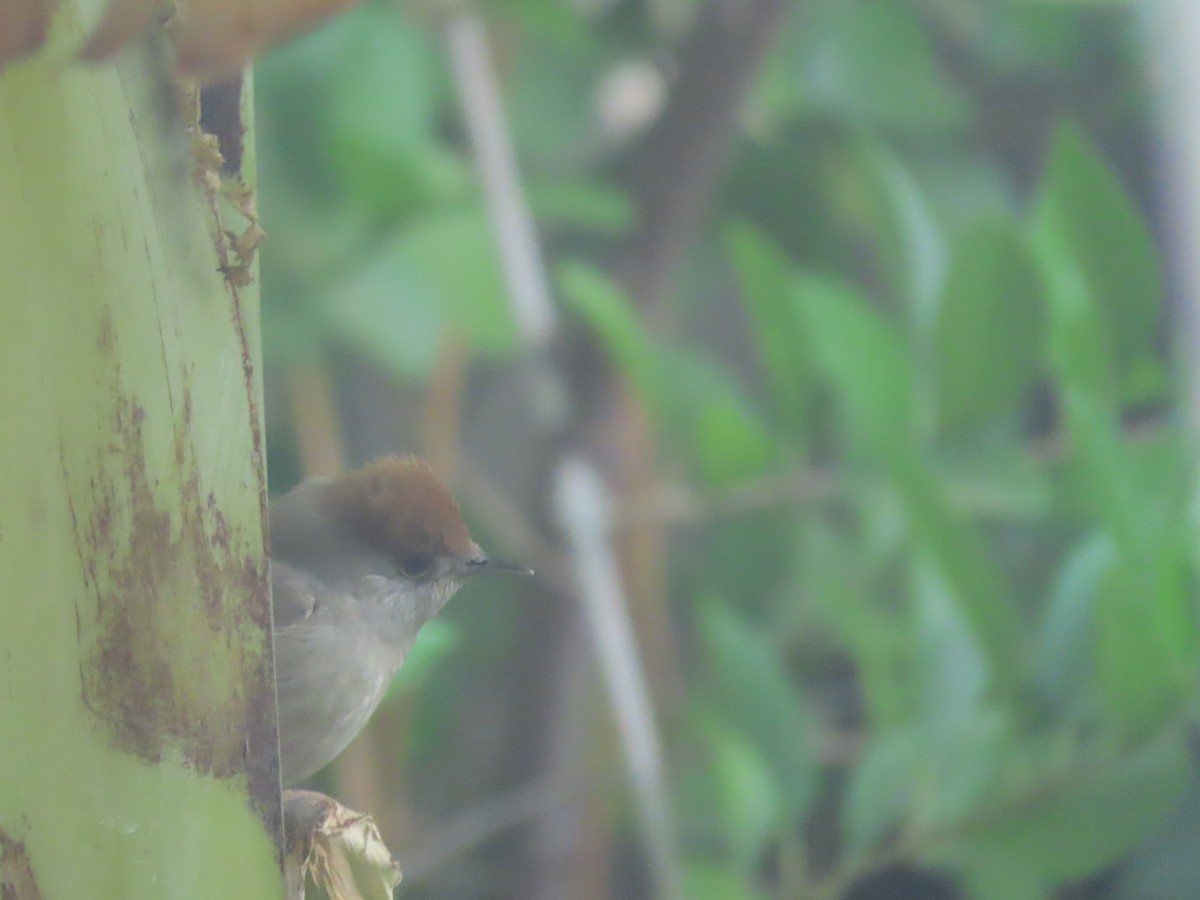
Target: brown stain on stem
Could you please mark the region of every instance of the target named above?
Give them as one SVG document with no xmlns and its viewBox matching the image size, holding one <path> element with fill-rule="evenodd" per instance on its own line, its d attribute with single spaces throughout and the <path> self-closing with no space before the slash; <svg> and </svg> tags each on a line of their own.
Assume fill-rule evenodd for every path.
<svg viewBox="0 0 1200 900">
<path fill-rule="evenodd" d="M 84 704 L 113 745 L 152 764 L 173 756 L 198 772 L 220 778 L 245 778 L 251 806 L 281 850 L 282 837 L 269 590 L 264 529 L 249 533 L 229 521 L 206 479 L 213 471 L 196 458 L 192 399 L 186 365 L 178 380 L 168 378 L 169 408 L 147 410 L 122 376 L 119 338 L 109 309 L 101 317 L 95 345 L 110 361 L 106 395 L 113 399 L 106 440 L 92 458 L 60 445 L 60 459 L 77 552 L 87 597 L 76 602 L 76 621 L 81 650 L 80 681 Z M 242 236 L 236 253 L 221 219 L 220 196 L 232 196 L 235 207 L 257 227 L 252 192 L 243 185 L 229 193 L 207 158 L 196 158 L 197 178 L 211 220 L 207 223 L 223 285 L 235 341 L 229 351 L 240 358 L 245 394 L 240 400 L 248 417 L 252 476 L 245 488 L 256 492 L 262 522 L 266 520 L 265 462 L 254 352 L 239 287 L 249 281 L 255 243 Z M 203 136 L 198 107 L 184 107 L 185 123 L 193 135 Z M 233 665 L 236 671 L 219 670 L 222 690 L 211 690 L 202 677 L 214 667 Z M 257 653 L 225 652 L 247 640 L 262 642 Z M 176 340 L 165 332 L 159 340 Z"/>
<path fill-rule="evenodd" d="M 204 656 L 206 647 L 229 647 L 255 634 L 269 641 L 270 608 L 265 554 L 246 551 L 262 545 L 262 536 L 238 534 L 207 489 L 192 443 L 192 399 L 186 387 L 174 398 L 175 420 L 168 431 L 159 422 L 148 439 L 148 413 L 123 383 L 111 315 L 106 311 L 101 321 L 97 345 L 112 354 L 110 440 L 91 461 L 60 455 L 77 553 L 90 603 L 77 603 L 77 626 L 82 649 L 81 684 L 83 701 L 117 748 L 152 763 L 176 754 L 198 772 L 222 778 L 246 776 L 254 809 L 273 835 L 279 835 L 277 752 L 270 653 L 221 655 L 221 660 L 238 660 L 242 670 L 221 676 L 232 688 L 232 696 L 209 690 L 194 678 L 214 662 Z M 174 434 L 170 463 L 148 466 L 148 441 L 160 441 L 163 433 Z"/>
<path fill-rule="evenodd" d="M 40 900 L 41 896 L 24 843 L 9 836 L 4 830 L 0 829 L 0 900 Z"/>
</svg>

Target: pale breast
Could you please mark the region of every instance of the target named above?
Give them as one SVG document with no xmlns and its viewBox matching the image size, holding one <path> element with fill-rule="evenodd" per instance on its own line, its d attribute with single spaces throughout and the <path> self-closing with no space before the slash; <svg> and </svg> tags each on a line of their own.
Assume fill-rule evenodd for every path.
<svg viewBox="0 0 1200 900">
<path fill-rule="evenodd" d="M 276 631 L 275 644 L 279 717 L 281 772 L 284 785 L 300 782 L 328 764 L 359 733 L 378 706 L 399 663 L 396 648 L 382 645 L 378 637 L 346 623 L 330 603 L 318 607 L 308 618 Z"/>
</svg>

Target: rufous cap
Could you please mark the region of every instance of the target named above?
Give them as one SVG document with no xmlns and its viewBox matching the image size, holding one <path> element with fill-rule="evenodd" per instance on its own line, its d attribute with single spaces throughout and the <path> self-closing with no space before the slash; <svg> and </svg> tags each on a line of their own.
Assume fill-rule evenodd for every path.
<svg viewBox="0 0 1200 900">
<path fill-rule="evenodd" d="M 383 457 L 361 469 L 330 481 L 323 493 L 330 514 L 363 542 L 393 559 L 399 569 L 409 575 L 417 575 L 426 571 L 439 559 L 450 557 L 465 561 L 481 554 L 471 538 L 456 502 L 428 464 L 417 457 Z"/>
</svg>

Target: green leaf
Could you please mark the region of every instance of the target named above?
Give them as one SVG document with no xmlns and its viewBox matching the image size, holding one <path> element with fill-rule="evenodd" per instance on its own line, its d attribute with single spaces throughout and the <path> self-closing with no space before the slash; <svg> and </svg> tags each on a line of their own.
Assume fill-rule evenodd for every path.
<svg viewBox="0 0 1200 900">
<path fill-rule="evenodd" d="M 1043 228 L 1033 244 L 1050 316 L 1049 344 L 1056 377 L 1061 383 L 1071 389 L 1115 401 L 1115 388 L 1111 348 L 1084 276 L 1074 256 L 1064 242 L 1064 234 L 1053 229 Z"/>
<path fill-rule="evenodd" d="M 907 329 L 916 351 L 923 357 L 930 349 L 937 315 L 939 295 L 945 275 L 948 254 L 942 229 L 922 188 L 904 161 L 884 143 L 863 138 L 858 144 L 854 157 L 862 171 L 866 220 L 882 270 L 882 275 L 894 296 L 903 301 L 908 314 Z"/>
<path fill-rule="evenodd" d="M 597 137 L 595 106 L 596 87 L 603 76 L 603 48 L 593 41 L 556 45 L 548 41 L 524 42 L 505 78 L 506 105 L 511 129 L 518 143 L 519 156 L 531 169 L 554 170 L 579 170 L 579 154 L 594 154 Z M 547 8 L 559 5 L 538 3 Z"/>
<path fill-rule="evenodd" d="M 1200 855 L 1194 851 L 1200 844 L 1200 778 L 1193 775 L 1173 814 L 1145 840 L 1131 859 L 1121 866 L 1112 894 L 1113 900 L 1148 900 L 1190 896 L 1200 882 Z"/>
<path fill-rule="evenodd" d="M 922 737 L 928 744 L 918 773 L 913 812 L 914 828 L 918 830 L 949 831 L 969 820 L 984 804 L 997 796 L 1001 772 L 1009 742 L 1005 719 L 1000 715 L 978 708 L 972 717 L 961 719 L 937 731 L 924 731 Z"/>
<path fill-rule="evenodd" d="M 606 348 L 620 370 L 647 398 L 658 399 L 658 364 L 654 347 L 624 292 L 614 282 L 591 267 L 576 262 L 566 262 L 556 268 L 557 280 L 564 299 L 573 311 L 582 317 Z"/>
<path fill-rule="evenodd" d="M 687 861 L 683 881 L 683 896 L 692 900 L 767 900 L 768 895 L 756 888 L 750 879 L 726 868 L 717 865 L 707 858 Z"/>
<path fill-rule="evenodd" d="M 724 373 L 707 363 L 692 364 L 681 358 L 672 370 L 678 377 L 694 371 L 695 377 L 679 383 L 696 407 L 696 415 L 690 433 L 701 477 L 708 485 L 728 485 L 764 472 L 778 457 L 776 444 L 744 396 Z"/>
<path fill-rule="evenodd" d="M 383 5 L 366 5 L 337 22 L 337 63 L 322 72 L 325 126 L 312 134 L 309 140 L 322 142 L 327 154 L 324 164 L 337 174 L 339 183 L 352 203 L 386 222 L 400 221 L 427 207 L 431 201 L 455 193 L 462 196 L 470 182 L 463 164 L 437 140 L 438 108 L 443 96 L 443 78 L 430 32 L 407 19 L 394 8 Z"/>
<path fill-rule="evenodd" d="M 1095 609 L 1094 656 L 1099 683 L 1108 708 L 1129 735 L 1144 735 L 1182 703 L 1194 678 L 1197 651 L 1192 576 L 1183 542 L 1182 516 L 1178 515 L 1162 520 L 1139 483 L 1129 452 L 1119 435 L 1115 416 L 1091 396 L 1069 390 L 1066 395 L 1067 423 L 1078 448 L 1099 514 L 1114 542 L 1116 554 L 1101 579 Z"/>
<path fill-rule="evenodd" d="M 939 302 L 936 333 L 939 416 L 944 427 L 978 426 L 997 416 L 1018 413 L 1039 370 L 1044 315 L 1037 274 L 1013 223 L 996 219 L 979 221 L 961 235 L 954 248 L 951 265 Z"/>
<path fill-rule="evenodd" d="M 364 266 L 334 286 L 324 298 L 324 312 L 339 336 L 373 356 L 392 371 L 409 376 L 422 374 L 432 367 L 442 332 L 448 327 L 466 336 L 476 353 L 498 357 L 514 348 L 516 337 L 492 236 L 483 210 L 472 208 L 423 217 L 381 246 Z"/>
<path fill-rule="evenodd" d="M 897 828 L 916 834 L 950 832 L 995 793 L 1008 735 L 1002 718 L 992 713 L 982 712 L 932 731 L 916 723 L 894 730 L 871 743 L 851 776 L 844 803 L 842 818 L 851 855 L 867 853 Z"/>
<path fill-rule="evenodd" d="M 1132 466 L 1121 434 L 1118 416 L 1098 394 L 1067 386 L 1063 392 L 1065 422 L 1077 452 L 1082 471 L 1092 492 L 1092 500 L 1098 513 L 1114 537 L 1122 554 L 1143 567 L 1150 567 L 1157 538 L 1148 526 L 1148 517 L 1143 499 L 1134 482 Z"/>
<path fill-rule="evenodd" d="M 841 119 L 857 120 L 901 132 L 925 135 L 955 131 L 964 127 L 970 119 L 970 98 L 939 69 L 935 47 L 918 14 L 908 5 L 890 0 L 876 0 L 870 3 L 811 4 L 799 46 L 791 50 L 811 99 Z"/>
<path fill-rule="evenodd" d="M 352 135 L 383 150 L 392 150 L 413 142 L 423 142 L 434 138 L 437 105 L 436 54 L 429 30 L 418 27 L 394 8 L 384 5 L 366 5 L 337 23 L 338 47 L 338 64 L 327 69 L 332 133 L 337 137 Z"/>
<path fill-rule="evenodd" d="M 795 270 L 781 250 L 761 232 L 749 224 L 739 222 L 729 226 L 725 233 L 725 241 L 738 273 L 742 299 L 750 318 L 757 349 L 767 373 L 776 415 L 786 424 L 792 437 L 800 437 L 805 424 L 811 364 L 803 327 L 796 301 Z"/>
<path fill-rule="evenodd" d="M 1063 419 L 1074 453 L 1073 463 L 1086 492 L 1085 501 L 1091 514 L 1100 521 L 1112 536 L 1121 554 L 1148 568 L 1154 554 L 1153 545 L 1157 539 L 1150 525 L 1150 509 L 1136 483 L 1128 447 L 1124 441 L 1119 417 L 1102 392 L 1074 387 L 1067 383 L 1061 390 Z"/>
<path fill-rule="evenodd" d="M 585 319 L 647 403 L 679 452 L 690 454 L 704 481 L 711 484 L 724 484 L 762 472 L 778 456 L 776 444 L 740 389 L 718 365 L 688 350 L 648 336 L 622 291 L 608 279 L 583 265 L 567 264 L 559 269 L 561 292 L 573 309 Z"/>
<path fill-rule="evenodd" d="M 1011 419 L 994 428 L 982 427 L 950 440 L 939 441 L 934 465 L 940 481 L 952 507 L 980 520 L 995 521 L 1006 524 L 1043 522 L 1052 510 L 1051 480 L 1044 465 L 1028 452 L 1021 442 L 1020 430 Z"/>
<path fill-rule="evenodd" d="M 907 447 L 913 444 L 915 407 L 912 366 L 899 335 L 854 289 L 833 279 L 807 276 L 800 283 L 798 303 L 808 331 L 808 344 L 813 348 L 815 363 L 836 390 L 843 404 L 852 435 L 865 446 L 877 453 L 890 455 L 892 447 Z"/>
<path fill-rule="evenodd" d="M 923 559 L 916 563 L 913 609 L 916 641 L 916 674 L 920 689 L 920 706 L 918 713 L 922 725 L 928 733 L 942 734 L 977 715 L 984 699 L 988 681 L 987 663 L 960 605 L 950 593 L 936 569 Z"/>
<path fill-rule="evenodd" d="M 971 524 L 952 511 L 942 494 L 939 483 L 914 453 L 895 453 L 890 458 L 890 474 L 900 494 L 914 531 L 925 543 L 954 602 L 985 654 L 988 665 L 989 682 L 1009 695 L 1020 679 L 1022 654 L 1020 626 L 1017 611 L 1005 573 L 990 555 L 982 538 Z"/>
<path fill-rule="evenodd" d="M 552 227 L 559 225 L 588 230 L 597 234 L 618 236 L 628 231 L 635 221 L 635 211 L 628 195 L 604 183 L 585 180 L 569 180 L 561 178 L 548 178 L 529 185 L 529 202 L 533 213 L 540 225 Z"/>
<path fill-rule="evenodd" d="M 430 673 L 449 656 L 460 643 L 460 634 L 454 623 L 441 619 L 433 619 L 423 626 L 405 658 L 404 663 L 391 682 L 384 703 L 393 702 L 397 697 L 410 693 L 427 678 Z"/>
<path fill-rule="evenodd" d="M 1077 126 L 1065 125 L 1059 129 L 1045 174 L 1034 222 L 1034 237 L 1045 267 L 1050 271 L 1049 290 L 1052 308 L 1060 320 L 1079 317 L 1081 301 L 1094 306 L 1097 319 L 1093 334 L 1069 336 L 1071 340 L 1096 342 L 1096 360 L 1088 360 L 1089 368 L 1101 362 L 1126 394 L 1139 367 L 1157 365 L 1155 345 L 1163 292 L 1160 258 L 1143 218 L 1098 149 Z M 1082 356 L 1086 349 L 1073 345 L 1071 356 Z"/>
<path fill-rule="evenodd" d="M 849 852 L 853 856 L 863 855 L 885 838 L 891 830 L 900 826 L 908 816 L 916 775 L 925 746 L 917 727 L 896 729 L 871 742 L 865 750 L 861 761 L 852 774 L 843 805 L 842 820 Z"/>
<path fill-rule="evenodd" d="M 1045 900 L 1054 893 L 1037 874 L 1024 867 L 1012 865 L 1010 861 L 976 860 L 956 873 L 966 896 L 974 900 Z"/>
<path fill-rule="evenodd" d="M 912 435 L 914 408 L 911 368 L 898 336 L 855 294 L 834 282 L 806 279 L 802 299 L 816 361 L 834 387 L 849 420 L 851 432 L 866 451 L 884 463 L 915 532 L 930 551 L 952 596 L 987 656 L 989 673 L 999 686 L 1010 688 L 1019 671 L 1019 627 L 1004 573 L 989 556 L 984 543 L 969 522 L 954 513 L 946 501 L 937 480 L 917 456 Z"/>
<path fill-rule="evenodd" d="M 477 353 L 494 357 L 505 355 L 516 347 L 516 332 L 495 238 L 488 218 L 482 207 L 474 205 L 424 216 L 405 229 L 399 237 L 399 250 L 403 257 L 433 291 L 438 307 L 444 310 L 451 325 L 470 339 L 471 346 Z M 393 290 L 393 297 L 404 297 L 400 292 Z"/>
<path fill-rule="evenodd" d="M 913 703 L 911 680 L 895 676 L 909 664 L 912 642 L 905 611 L 892 608 L 878 588 L 876 571 L 881 565 L 855 536 L 845 536 L 820 518 L 807 517 L 800 522 L 795 553 L 797 584 L 783 597 L 797 616 L 808 616 L 808 623 L 783 623 L 794 634 L 801 628 L 813 632 L 812 619 L 819 623 L 819 632 L 830 632 L 835 645 L 843 646 L 853 661 L 867 731 L 885 732 L 910 720 Z M 794 601 L 795 592 L 811 600 L 802 606 Z"/>
<path fill-rule="evenodd" d="M 774 652 L 768 636 L 758 632 L 717 601 L 704 602 L 699 611 L 699 624 L 709 650 L 714 691 L 724 710 L 768 761 L 784 813 L 791 819 L 802 818 L 812 797 L 816 772 L 816 763 L 811 745 L 809 716 L 783 665 Z"/>
<path fill-rule="evenodd" d="M 1101 582 L 1114 561 L 1115 549 L 1109 535 L 1101 533 L 1089 536 L 1070 552 L 1059 570 L 1046 612 L 1037 632 L 1036 684 L 1042 696 L 1050 700 L 1060 712 L 1081 707 L 1091 699 L 1092 691 L 1095 608 Z"/>
<path fill-rule="evenodd" d="M 1007 866 L 1025 871 L 1051 886 L 1092 874 L 1121 859 L 1174 809 L 1188 776 L 1190 766 L 1186 749 L 1178 735 L 1171 735 L 1095 773 L 1077 772 L 1074 782 L 1052 792 L 1045 791 L 948 844 L 938 856 L 967 868 L 975 866 Z"/>
<path fill-rule="evenodd" d="M 329 293 L 322 297 L 324 321 L 336 337 L 347 342 L 356 350 L 373 359 L 388 371 L 407 377 L 420 376 L 432 368 L 445 319 L 436 293 L 419 271 L 408 262 L 396 242 L 386 246 L 356 272 L 335 285 Z"/>
<path fill-rule="evenodd" d="M 1157 258 L 1147 230 L 1111 172 L 1081 132 L 1069 127 L 1060 130 L 1033 225 L 1034 244 L 1051 314 L 1051 345 L 1065 421 L 1092 506 L 1113 542 L 1114 553 L 1099 582 L 1093 616 L 1093 658 L 1100 695 L 1110 713 L 1128 736 L 1146 734 L 1179 706 L 1195 673 L 1195 620 L 1190 608 L 1190 577 L 1177 541 L 1183 517 L 1149 495 L 1122 429 L 1120 404 L 1148 382 L 1144 374 L 1158 366 L 1154 344 L 1161 289 Z"/>
<path fill-rule="evenodd" d="M 777 781 L 760 748 L 751 743 L 742 733 L 727 726 L 715 715 L 701 715 L 699 725 L 710 764 L 708 775 L 715 790 L 715 800 L 730 858 L 739 872 L 753 873 L 761 863 L 764 852 L 781 822 L 781 795 L 777 788 Z"/>
<path fill-rule="evenodd" d="M 1105 572 L 1100 584 L 1097 602 L 1095 632 L 1095 664 L 1100 685 L 1108 710 L 1127 735 L 1143 737 L 1160 727 L 1166 718 L 1175 712 L 1194 690 L 1191 667 L 1185 666 L 1173 651 L 1172 640 L 1161 614 L 1153 574 L 1134 569 L 1118 560 Z"/>
</svg>

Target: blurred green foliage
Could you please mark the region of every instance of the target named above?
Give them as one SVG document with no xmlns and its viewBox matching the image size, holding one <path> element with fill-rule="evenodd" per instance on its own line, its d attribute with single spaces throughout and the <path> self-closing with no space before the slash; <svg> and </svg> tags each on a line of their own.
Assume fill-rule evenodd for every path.
<svg viewBox="0 0 1200 900">
<path fill-rule="evenodd" d="M 1189 754 L 1198 657 L 1193 445 L 1180 423 L 1180 379 L 1146 180 L 1149 107 L 1134 19 L 1127 4 L 937 0 L 796 3 L 752 87 L 729 164 L 678 272 L 678 287 L 651 315 L 605 269 L 638 217 L 620 173 L 638 142 L 603 118 L 597 98 L 622 66 L 646 74 L 681 42 L 699 2 L 636 0 L 569 4 L 497 1 L 489 5 L 513 134 L 564 312 L 594 340 L 650 413 L 663 469 L 716 510 L 676 533 L 669 599 L 683 638 L 686 700 L 666 739 L 692 898 L 841 897 L 865 877 L 898 867 L 938 869 L 971 898 L 1045 897 L 1073 885 L 1073 897 L 1190 897 L 1200 882 L 1195 753 Z M 262 255 L 268 363 L 280 368 L 335 348 L 362 356 L 399 381 L 428 377 L 444 330 L 464 335 L 475 355 L 500 366 L 521 356 L 487 216 L 473 173 L 436 23 L 371 3 L 280 49 L 257 72 L 262 205 L 270 239 Z M 721 500 L 782 475 L 784 488 L 751 510 Z M 438 652 L 422 658 L 421 678 L 439 678 Z M 437 631 L 443 655 L 471 645 Z"/>
</svg>

